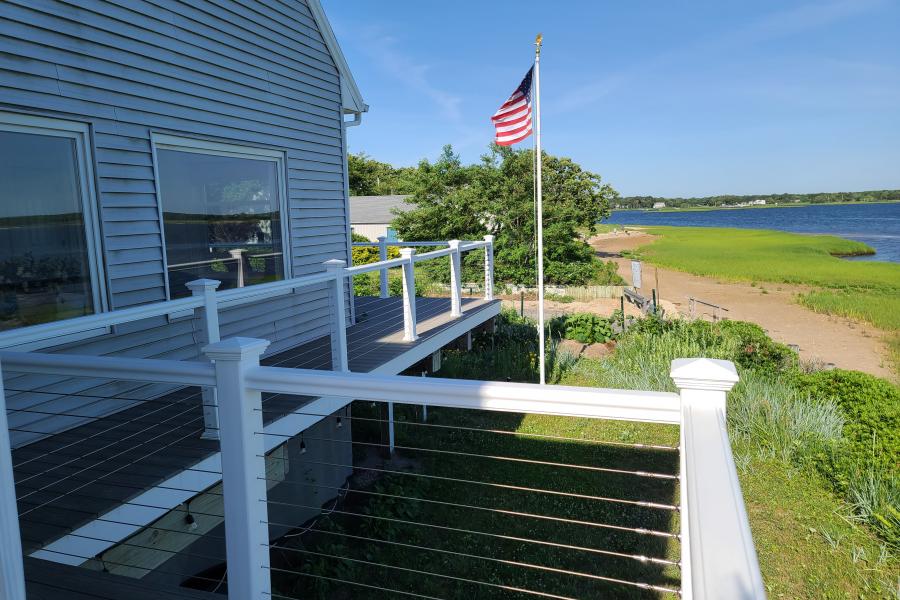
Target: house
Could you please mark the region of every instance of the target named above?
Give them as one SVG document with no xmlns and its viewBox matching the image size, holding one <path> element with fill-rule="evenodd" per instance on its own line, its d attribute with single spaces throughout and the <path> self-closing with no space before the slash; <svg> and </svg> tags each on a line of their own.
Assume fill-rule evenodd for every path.
<svg viewBox="0 0 900 600">
<path fill-rule="evenodd" d="M 336 318 L 348 324 L 343 357 L 351 370 L 396 374 L 430 358 L 440 347 L 489 322 L 500 308 L 494 300 L 466 301 L 462 316 L 451 320 L 450 299 L 419 299 L 419 328 L 405 342 L 401 299 L 354 299 L 349 278 L 339 277 L 339 290 L 322 277 L 328 261 L 351 262 L 346 148 L 348 128 L 360 123 L 367 108 L 318 0 L 213 1 L 69 3 L 0 2 L 0 35 L 5 43 L 0 74 L 0 274 L 0 349 L 58 354 L 203 361 L 202 346 L 221 338 L 240 336 L 269 340 L 263 362 L 329 369 L 341 368 L 329 342 Z M 62 565 L 78 565 L 170 586 L 211 566 L 194 537 L 142 529 L 151 522 L 183 525 L 190 511 L 221 512 L 220 477 L 211 473 L 188 485 L 171 483 L 219 461 L 215 419 L 201 414 L 215 398 L 210 391 L 160 383 L 149 385 L 110 379 L 17 372 L 4 368 L 6 413 L 19 500 L 24 555 Z M 349 472 L 309 464 L 314 454 L 351 465 L 350 448 L 309 443 L 302 461 L 292 435 L 346 438 L 352 428 L 335 429 L 334 423 L 281 424 L 291 433 L 268 450 L 271 494 L 304 498 L 274 482 L 313 478 L 340 487 Z M 115 476 L 73 477 L 67 462 L 75 451 L 86 474 L 101 470 L 119 455 L 130 459 Z M 154 435 L 175 445 L 149 459 L 133 448 L 153 445 Z M 281 522 L 299 525 L 310 517 L 310 509 L 281 511 Z M 170 552 L 138 551 L 132 546 L 150 534 Z M 197 516 L 196 531 L 213 536 L 223 520 Z M 291 401 L 266 418 L 267 424 L 290 415 Z M 218 299 L 216 308 L 189 306 L 204 297 Z M 146 423 L 144 429 L 123 434 L 122 422 Z M 156 508 L 139 516 L 134 497 Z M 175 410 L 186 402 L 194 406 L 189 419 Z M 168 439 L 174 429 L 192 443 Z M 335 297 L 342 298 L 343 314 L 335 316 Z M 314 506 L 334 495 L 316 492 Z M 321 279 L 291 288 L 286 282 Z M 165 407 L 149 420 L 149 406 Z M 46 489 L 60 490 L 60 498 L 46 497 Z"/>
<path fill-rule="evenodd" d="M 413 208 L 407 201 L 410 195 L 388 195 L 384 196 L 350 196 L 350 214 L 351 226 L 354 233 L 364 236 L 374 242 L 380 236 L 385 236 L 388 241 L 397 241 L 397 235 L 395 230 L 391 225 L 396 216 L 395 212 L 405 212 Z"/>
<path fill-rule="evenodd" d="M 666 203 L 664 202 L 654 202 L 653 206 L 651 207 L 654 209 L 661 209 L 666 207 Z"/>
<path fill-rule="evenodd" d="M 367 109 L 318 0 L 18 1 L 0 2 L 0 269 L 0 566 L 0 597 L 11 600 L 34 598 L 213 600 L 226 587 L 230 600 L 269 599 L 277 577 L 324 577 L 301 566 L 278 570 L 271 558 L 337 506 L 356 470 L 417 477 L 415 469 L 358 460 L 360 422 L 382 435 L 368 444 L 391 456 L 396 444 L 394 404 L 417 408 L 422 426 L 472 433 L 474 428 L 428 421 L 425 408 L 656 422 L 681 427 L 682 443 L 669 451 L 680 474 L 588 467 L 590 472 L 645 478 L 636 495 L 662 480 L 666 494 L 680 482 L 681 496 L 660 502 L 531 489 L 528 480 L 503 484 L 442 476 L 444 481 L 522 489 L 557 499 L 567 517 L 521 514 L 479 504 L 478 492 L 452 507 L 446 498 L 391 498 L 470 510 L 603 527 L 577 508 L 586 500 L 659 511 L 679 530 L 651 532 L 638 523 L 629 533 L 681 541 L 683 554 L 676 583 L 685 598 L 763 598 L 764 593 L 725 428 L 725 394 L 738 378 L 731 363 L 702 359 L 675 360 L 671 375 L 681 394 L 423 378 L 443 348 L 464 342 L 474 330 L 490 330 L 500 307 L 493 293 L 493 239 L 419 241 L 417 245 L 438 248 L 417 255 L 412 243 L 396 259 L 352 266 L 346 151 L 348 128 L 360 124 Z M 416 297 L 415 265 L 425 261 L 449 262 L 449 298 Z M 461 297 L 462 256 L 469 252 L 484 265 L 483 297 Z M 383 275 L 380 297 L 353 297 L 353 277 L 376 270 Z M 591 559 L 598 569 L 607 568 L 599 553 L 651 564 L 654 558 L 600 549 Z M 402 296 L 389 296 L 386 280 L 388 268 L 402 271 Z M 565 468 L 553 455 L 514 463 Z M 377 417 L 356 416 L 354 401 L 377 405 Z M 358 598 L 374 591 L 366 581 L 350 581 Z M 352 545 L 405 542 L 357 536 Z M 391 496 L 376 489 L 353 490 L 362 494 Z M 638 581 L 615 584 L 660 590 Z M 368 564 L 366 568 L 399 569 L 397 565 Z M 598 573 L 590 581 L 617 581 Z M 184 587 L 202 581 L 205 592 Z M 434 457 L 454 449 L 431 448 Z"/>
</svg>

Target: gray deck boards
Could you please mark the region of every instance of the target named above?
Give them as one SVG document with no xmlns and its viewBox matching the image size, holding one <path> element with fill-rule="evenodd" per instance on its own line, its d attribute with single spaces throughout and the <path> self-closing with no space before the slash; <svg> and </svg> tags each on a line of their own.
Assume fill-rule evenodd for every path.
<svg viewBox="0 0 900 600">
<path fill-rule="evenodd" d="M 199 388 L 184 388 L 160 398 L 137 405 L 115 414 L 49 437 L 13 451 L 13 459 L 24 551 L 28 554 L 63 536 L 218 451 L 218 441 L 199 439 L 203 426 Z M 371 372 L 453 326 L 455 321 L 449 317 L 449 298 L 419 298 L 417 302 L 419 338 L 416 342 L 404 342 L 401 298 L 357 298 L 358 323 L 347 329 L 350 369 L 356 372 Z M 266 365 L 296 368 L 330 369 L 330 338 L 324 337 L 262 359 Z M 269 422 L 304 405 L 310 397 L 266 394 L 263 398 L 265 421 Z M 490 315 L 484 309 L 496 303 L 477 299 L 464 299 L 464 315 L 473 316 L 484 311 L 484 322 Z"/>
</svg>

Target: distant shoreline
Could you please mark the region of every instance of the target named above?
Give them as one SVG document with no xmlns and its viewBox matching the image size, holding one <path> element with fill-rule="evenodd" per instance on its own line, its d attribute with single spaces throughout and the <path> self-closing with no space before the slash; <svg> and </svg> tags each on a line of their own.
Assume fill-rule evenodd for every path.
<svg viewBox="0 0 900 600">
<path fill-rule="evenodd" d="M 900 204 L 900 200 L 875 200 L 871 201 L 822 202 L 815 203 L 811 202 L 795 202 L 779 204 L 752 205 L 750 206 L 718 206 L 714 205 L 706 206 L 676 207 L 654 208 L 616 208 L 611 210 L 611 212 L 646 212 L 655 213 L 678 212 L 703 212 L 719 210 L 746 210 L 776 208 L 796 208 L 812 206 L 830 206 L 853 205 L 886 204 Z"/>
</svg>

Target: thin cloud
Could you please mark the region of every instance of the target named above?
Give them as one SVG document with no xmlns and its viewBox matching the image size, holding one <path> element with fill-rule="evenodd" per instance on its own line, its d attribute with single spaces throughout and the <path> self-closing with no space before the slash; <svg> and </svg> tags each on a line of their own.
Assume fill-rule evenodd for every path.
<svg viewBox="0 0 900 600">
<path fill-rule="evenodd" d="M 737 47 L 745 47 L 817 29 L 885 6 L 885 0 L 836 0 L 831 2 L 806 4 L 795 8 L 776 11 L 746 26 L 733 29 L 689 45 L 671 50 L 568 92 L 550 108 L 550 112 L 564 112 L 582 109 L 595 103 L 636 79 L 641 78 L 669 64 L 685 60 L 687 55 L 698 53 L 721 53 Z"/>
<path fill-rule="evenodd" d="M 375 29 L 371 28 L 364 32 L 364 40 L 365 50 L 377 65 L 405 86 L 431 100 L 443 116 L 455 122 L 462 122 L 461 104 L 461 97 L 434 84 L 429 76 L 432 71 L 432 66 L 418 62 L 398 48 L 398 40 L 392 36 L 382 34 Z"/>
</svg>

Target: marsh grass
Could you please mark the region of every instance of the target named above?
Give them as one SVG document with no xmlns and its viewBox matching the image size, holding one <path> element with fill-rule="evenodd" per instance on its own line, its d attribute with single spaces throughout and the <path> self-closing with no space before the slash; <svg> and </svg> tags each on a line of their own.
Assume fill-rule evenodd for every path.
<svg viewBox="0 0 900 600">
<path fill-rule="evenodd" d="M 873 261 L 848 261 L 837 257 L 842 256 L 871 254 L 875 251 L 863 243 L 827 235 L 805 235 L 773 231 L 723 228 L 675 227 L 647 227 L 647 231 L 659 237 L 654 242 L 639 249 L 638 253 L 643 259 L 655 264 L 706 276 L 732 280 L 777 282 L 814 285 L 829 288 L 857 288 L 890 291 L 900 288 L 900 265 Z"/>
<path fill-rule="evenodd" d="M 900 264 L 870 261 L 848 261 L 838 257 L 868 254 L 875 252 L 863 243 L 828 235 L 805 235 L 765 230 L 683 227 L 647 227 L 647 231 L 659 237 L 652 243 L 638 249 L 635 255 L 654 264 L 705 276 L 726 280 L 750 281 L 752 285 L 759 281 L 810 285 L 820 288 L 796 296 L 799 303 L 817 312 L 839 315 L 868 322 L 889 333 L 887 340 L 890 360 L 896 373 L 900 376 Z"/>
</svg>

